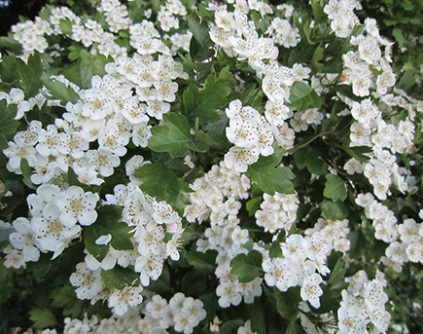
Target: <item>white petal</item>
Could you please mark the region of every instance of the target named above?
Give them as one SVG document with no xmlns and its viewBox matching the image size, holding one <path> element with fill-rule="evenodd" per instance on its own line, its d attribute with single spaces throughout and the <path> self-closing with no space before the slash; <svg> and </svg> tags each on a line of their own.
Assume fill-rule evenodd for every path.
<svg viewBox="0 0 423 334">
<path fill-rule="evenodd" d="M 110 242 L 112 238 L 111 234 L 107 234 L 109 235 L 103 235 L 96 239 L 95 244 L 100 245 L 106 245 Z"/>
</svg>

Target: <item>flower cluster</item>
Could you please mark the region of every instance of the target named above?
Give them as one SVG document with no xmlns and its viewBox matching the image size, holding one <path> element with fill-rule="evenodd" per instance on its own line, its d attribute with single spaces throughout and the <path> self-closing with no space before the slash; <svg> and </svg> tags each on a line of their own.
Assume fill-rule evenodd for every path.
<svg viewBox="0 0 423 334">
<path fill-rule="evenodd" d="M 357 0 L 310 1 L 310 8 L 287 4 L 276 6 L 260 0 L 227 0 L 221 3 L 172 0 L 160 2 L 101 0 L 96 3 L 95 13 L 79 16 L 68 8 L 47 6 L 38 18 L 16 24 L 3 45 L 12 49 L 0 62 L 1 87 L 0 148 L 3 153 L 0 187 L 0 238 L 4 270 L 0 283 L 5 285 L 12 274 L 38 276 L 34 283 L 49 289 L 53 302 L 42 312 L 30 312 L 36 325 L 52 327 L 64 320 L 63 333 L 192 333 L 209 328 L 211 332 L 238 330 L 238 334 L 276 332 L 282 328 L 293 331 L 355 333 L 385 333 L 401 324 L 395 306 L 406 293 L 394 283 L 412 270 L 421 271 L 423 248 L 421 181 L 421 138 L 423 104 L 398 89 L 390 55 L 393 44 L 380 35 L 375 19 L 367 18 L 362 24 L 354 12 L 362 7 Z M 58 275 L 52 268 L 66 268 L 67 275 Z M 50 321 L 36 318 L 48 312 Z M 44 329 L 43 334 L 56 333 L 56 329 Z M 60 311 L 63 300 L 70 302 Z"/>
<path fill-rule="evenodd" d="M 17 218 L 13 223 L 16 232 L 11 234 L 9 240 L 16 251 L 8 254 L 7 257 L 16 256 L 14 253 L 20 254 L 25 262 L 34 262 L 39 260 L 40 252 L 54 252 L 53 259 L 60 255 L 69 244 L 71 240 L 79 237 L 81 230 L 81 226 L 88 226 L 94 223 L 97 218 L 97 213 L 95 210 L 99 198 L 98 194 L 90 192 L 84 192 L 82 188 L 75 186 L 68 187 L 66 190 L 61 190 L 58 186 L 47 184 L 37 188 L 37 193 L 28 196 L 27 201 L 30 208 L 30 219 L 22 217 Z"/>
<path fill-rule="evenodd" d="M 124 316 L 118 314 L 109 318 L 99 319 L 95 315 L 89 319 L 86 314 L 83 320 L 66 318 L 63 334 L 80 333 L 104 333 L 105 331 L 115 333 L 119 332 L 148 334 L 151 333 L 167 333 L 168 327 L 173 327 L 175 331 L 189 334 L 193 332 L 193 328 L 197 326 L 205 317 L 206 313 L 200 300 L 190 297 L 186 297 L 183 293 L 178 292 L 168 301 L 158 295 L 153 295 L 144 306 L 141 315 L 134 310 L 125 314 Z M 131 300 L 131 297 L 137 299 L 141 298 L 135 288 L 126 288 L 121 292 L 120 299 Z M 44 330 L 43 334 L 52 334 L 58 333 L 55 331 Z M 120 309 L 119 304 L 114 307 Z"/>
<path fill-rule="evenodd" d="M 383 290 L 386 284 L 383 274 L 379 272 L 374 280 L 369 280 L 365 271 L 359 271 L 349 279 L 349 284 L 348 289 L 342 291 L 342 297 L 341 306 L 338 311 L 338 325 L 340 330 L 345 333 L 366 332 L 368 328 L 372 326 L 376 332 L 383 333 L 387 331 L 390 317 L 389 313 L 383 309 L 388 300 L 388 296 Z"/>
<path fill-rule="evenodd" d="M 261 209 L 256 211 L 255 216 L 257 225 L 263 227 L 265 231 L 273 234 L 277 231 L 283 229 L 289 231 L 296 219 L 296 214 L 298 207 L 298 197 L 294 194 L 282 194 L 276 193 L 272 196 L 265 194 L 263 196 L 263 201 L 260 205 Z"/>
<path fill-rule="evenodd" d="M 225 156 L 224 162 L 228 169 L 233 169 L 238 172 L 246 172 L 248 165 L 258 161 L 260 155 L 265 156 L 271 155 L 274 151 L 272 146 L 274 138 L 272 132 L 272 128 L 265 118 L 258 113 L 258 111 L 248 106 L 242 107 L 241 100 L 236 100 L 231 102 L 226 110 L 226 113 L 229 119 L 229 126 L 226 130 L 226 135 L 229 141 L 233 143 L 234 145 Z"/>
</svg>

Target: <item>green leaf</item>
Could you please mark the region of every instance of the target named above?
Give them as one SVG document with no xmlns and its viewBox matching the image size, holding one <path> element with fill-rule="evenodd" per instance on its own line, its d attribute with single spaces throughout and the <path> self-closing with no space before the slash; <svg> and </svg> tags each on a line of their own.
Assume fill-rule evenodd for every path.
<svg viewBox="0 0 423 334">
<path fill-rule="evenodd" d="M 334 202 L 325 200 L 321 204 L 322 211 L 322 215 L 325 219 L 336 220 L 342 220 L 346 218 L 347 218 L 349 210 L 348 206 L 344 203 L 340 201 L 338 201 Z"/>
<path fill-rule="evenodd" d="M 286 320 L 293 320 L 294 322 L 297 317 L 298 311 L 297 306 L 301 300 L 300 291 L 300 287 L 294 287 L 289 289 L 285 292 L 282 292 L 275 288 L 274 292 L 277 302 L 276 306 L 279 314 Z"/>
<path fill-rule="evenodd" d="M 13 52 L 16 54 L 21 54 L 22 52 L 22 44 L 10 37 L 9 37 L 4 36 L 0 37 L 0 46 L 4 47 Z"/>
<path fill-rule="evenodd" d="M 207 276 L 200 272 L 194 269 L 192 269 L 187 272 L 182 278 L 181 285 L 182 291 L 187 295 L 192 295 L 199 294 L 207 290 Z"/>
<path fill-rule="evenodd" d="M 71 86 L 67 86 L 63 83 L 59 81 L 52 79 L 47 80 L 43 80 L 43 83 L 50 95 L 46 97 L 50 99 L 58 99 L 61 101 L 62 105 L 66 105 L 67 102 L 72 102 L 70 103 L 76 104 L 80 97 L 72 88 Z"/>
<path fill-rule="evenodd" d="M 133 249 L 133 245 L 131 240 L 130 227 L 125 223 L 121 221 L 122 207 L 115 205 L 106 205 L 101 207 L 97 210 L 98 214 L 98 217 L 95 223 L 84 228 L 84 238 L 83 238 L 87 251 L 99 261 L 103 260 L 107 253 L 110 245 L 117 250 L 126 250 Z M 101 236 L 107 235 L 111 234 L 112 238 L 109 245 L 98 245 L 94 242 Z"/>
<path fill-rule="evenodd" d="M 214 272 L 216 265 L 215 263 L 217 255 L 217 251 L 213 250 L 207 250 L 205 253 L 197 251 L 188 251 L 187 254 L 187 262 L 192 266 L 198 271 L 204 274 L 209 274 L 213 272 Z"/>
<path fill-rule="evenodd" d="M 262 259 L 263 261 L 262 255 L 259 251 L 255 250 L 251 250 L 248 254 L 238 254 L 232 261 L 231 265 L 232 269 L 231 268 L 231 273 L 238 276 L 238 280 L 242 283 L 250 282 L 261 274 L 262 270 Z"/>
<path fill-rule="evenodd" d="M 228 105 L 228 98 L 233 89 L 225 78 L 216 78 L 216 74 L 210 74 L 207 78 L 204 86 L 200 91 L 195 84 L 190 84 L 183 94 L 183 103 L 188 119 L 192 121 L 198 120 L 200 126 L 212 122 L 216 121 L 220 118 L 217 110 Z"/>
<path fill-rule="evenodd" d="M 337 286 L 340 282 L 345 283 L 345 276 L 346 272 L 345 263 L 342 258 L 339 258 L 336 263 L 332 271 L 328 281 L 328 284 L 332 286 Z"/>
<path fill-rule="evenodd" d="M 324 196 L 329 199 L 331 199 L 334 201 L 340 200 L 342 201 L 346 199 L 347 197 L 347 191 L 344 180 L 342 180 L 339 176 L 331 174 L 326 174 L 326 181 L 324 191 Z"/>
<path fill-rule="evenodd" d="M 128 286 L 132 286 L 138 279 L 139 281 L 139 276 L 131 267 L 123 268 L 119 266 L 115 266 L 112 270 L 101 270 L 101 277 L 104 284 L 108 289 L 118 289 L 122 290 L 124 288 Z"/>
<path fill-rule="evenodd" d="M 32 271 L 34 277 L 38 280 L 39 280 L 46 276 L 50 271 L 52 267 L 51 254 L 41 254 L 39 260 L 36 262 L 31 262 L 27 264 L 28 271 Z"/>
<path fill-rule="evenodd" d="M 30 311 L 29 310 L 30 317 L 33 322 L 33 327 L 43 329 L 43 328 L 52 327 L 56 325 L 57 325 L 57 321 L 55 317 L 52 312 L 46 309 L 34 309 Z"/>
<path fill-rule="evenodd" d="M 267 323 L 266 316 L 268 314 L 264 300 L 259 298 L 255 298 L 253 304 L 250 304 L 247 310 L 250 315 L 251 323 L 251 328 L 253 332 L 260 333 L 266 333 L 268 332 L 266 327 Z"/>
<path fill-rule="evenodd" d="M 290 181 L 296 177 L 288 167 L 276 167 L 281 161 L 282 155 L 282 151 L 276 151 L 273 155 L 266 157 L 262 157 L 255 163 L 249 166 L 246 175 L 251 178 L 251 180 L 257 184 L 260 189 L 269 194 L 272 195 L 276 192 L 287 194 L 294 193 L 294 184 Z"/>
<path fill-rule="evenodd" d="M 327 171 L 327 164 L 322 158 L 320 153 L 324 154 L 323 152 L 319 152 L 319 150 L 311 147 L 306 147 L 299 150 L 294 153 L 294 159 L 297 166 L 301 171 L 305 168 L 312 174 L 319 175 L 324 175 Z"/>
<path fill-rule="evenodd" d="M 323 59 L 324 54 L 323 47 L 320 45 L 319 45 L 313 54 L 311 61 L 312 67 L 315 72 L 320 72 L 323 70 L 324 66 L 320 61 Z"/>
<path fill-rule="evenodd" d="M 261 197 L 257 197 L 250 199 L 246 204 L 246 208 L 250 217 L 254 216 L 256 212 L 260 207 L 260 205 L 262 201 Z"/>
<path fill-rule="evenodd" d="M 314 19 L 316 23 L 320 23 L 321 21 L 326 19 L 326 16 L 324 12 L 323 7 L 320 0 L 311 0 L 311 4 L 313 12 Z"/>
<path fill-rule="evenodd" d="M 15 288 L 14 285 L 14 276 L 15 270 L 12 268 L 6 268 L 3 263 L 4 257 L 0 263 L 0 283 L 1 287 L 0 292 L 0 304 L 5 305 L 8 300 L 13 292 Z"/>
<path fill-rule="evenodd" d="M 288 326 L 284 334 L 305 334 L 307 333 L 300 324 L 296 321 L 291 321 Z"/>
<path fill-rule="evenodd" d="M 345 148 L 345 151 L 352 157 L 361 162 L 366 162 L 371 159 L 370 158 L 367 154 L 372 152 L 372 148 L 367 146 L 355 146 L 357 147 Z"/>
<path fill-rule="evenodd" d="M 198 152 L 205 152 L 208 148 L 206 144 L 194 141 L 190 133 L 190 128 L 187 120 L 184 116 L 177 114 L 166 114 L 162 117 L 164 121 L 163 125 L 156 126 L 151 129 L 152 135 L 149 140 L 148 145 L 149 148 L 156 152 L 168 152 L 172 158 L 181 157 L 185 155 L 190 150 Z"/>
<path fill-rule="evenodd" d="M 219 330 L 219 334 L 229 334 L 236 333 L 236 332 L 239 327 L 244 325 L 245 321 L 239 318 L 238 318 L 232 320 L 226 321 L 220 326 Z"/>
<path fill-rule="evenodd" d="M 34 96 L 38 94 L 39 91 L 42 86 L 41 77 L 43 69 L 40 56 L 37 52 L 28 57 L 27 63 L 18 58 L 16 62 L 18 72 L 22 83 L 22 88 L 24 92 L 27 99 Z"/>
<path fill-rule="evenodd" d="M 2 227 L 0 230 L 0 243 L 5 241 L 9 240 L 9 235 L 14 232 L 15 232 L 15 229 L 12 227 Z"/>
<path fill-rule="evenodd" d="M 392 34 L 395 38 L 396 42 L 397 41 L 399 48 L 402 48 L 407 41 L 404 37 L 401 29 L 399 28 L 394 28 L 392 32 Z"/>
<path fill-rule="evenodd" d="M 61 30 L 63 34 L 67 35 L 71 35 L 72 33 L 72 27 L 74 23 L 72 19 L 71 21 L 69 18 L 62 18 L 59 23 L 60 29 Z"/>
<path fill-rule="evenodd" d="M 31 189 L 36 189 L 36 187 L 32 182 L 30 178 L 33 172 L 31 167 L 29 165 L 27 160 L 25 159 L 21 159 L 20 164 L 20 169 L 21 171 L 23 176 L 23 180 L 22 180 L 25 185 Z"/>
<path fill-rule="evenodd" d="M 232 144 L 228 140 L 225 134 L 225 131 L 228 123 L 228 119 L 224 113 L 218 121 L 213 122 L 203 126 L 204 134 L 206 137 L 205 143 L 211 147 L 209 148 L 215 148 L 219 150 L 227 150 Z M 198 132 L 202 132 L 200 129 Z M 197 132 L 196 135 L 197 137 Z"/>
<path fill-rule="evenodd" d="M 210 58 L 214 53 L 212 46 L 213 44 L 209 36 L 209 29 L 207 24 L 200 22 L 198 17 L 194 14 L 191 14 L 187 20 L 189 29 L 193 33 L 193 37 L 190 43 L 190 55 L 194 61 L 201 61 Z"/>
<path fill-rule="evenodd" d="M 151 196 L 156 198 L 157 201 L 165 201 L 175 208 L 183 208 L 184 204 L 181 197 L 181 193 L 186 192 L 190 192 L 192 191 L 187 183 L 181 180 L 166 166 L 162 163 L 154 163 L 150 164 L 146 164 L 137 169 L 135 176 L 142 181 L 141 186 L 140 186 L 142 190 Z"/>
<path fill-rule="evenodd" d="M 19 77 L 19 72 L 15 69 L 17 69 L 17 63 L 18 59 L 13 55 L 6 55 L 2 57 L 2 62 L 0 63 L 1 83 L 5 83 L 10 84 L 11 87 L 7 90 L 7 91 L 15 85 L 19 85 L 20 86 L 19 82 L 20 78 Z"/>
<path fill-rule="evenodd" d="M 7 140 L 5 136 L 11 135 L 15 134 L 17 130 L 20 123 L 16 120 L 14 118 L 16 115 L 16 106 L 11 105 L 7 106 L 7 101 L 3 99 L 4 100 L 0 100 L 0 136 L 2 136 L 6 142 L 7 144 Z"/>
<path fill-rule="evenodd" d="M 252 107 L 257 109 L 261 106 L 263 94 L 263 91 L 258 86 L 256 83 L 251 83 L 243 89 L 240 98 L 242 105 L 248 105 Z"/>
<path fill-rule="evenodd" d="M 289 106 L 294 107 L 297 111 L 302 112 L 306 110 L 310 107 L 316 108 L 320 108 L 323 102 L 320 96 L 318 96 L 316 92 L 308 85 L 302 82 L 295 81 L 291 89 L 290 99 L 289 97 L 290 102 Z"/>
<path fill-rule="evenodd" d="M 64 286 L 53 290 L 50 296 L 52 300 L 51 306 L 57 308 L 61 308 L 64 316 L 69 316 L 72 318 L 76 318 L 80 313 L 82 309 L 84 302 L 76 297 L 74 289 L 69 284 Z"/>
<path fill-rule="evenodd" d="M 321 306 L 319 309 L 315 310 L 315 312 L 320 314 L 332 311 L 334 311 L 339 307 L 339 303 L 341 299 L 341 291 L 347 288 L 348 284 L 345 280 L 345 276 L 346 272 L 345 263 L 340 257 L 336 263 L 332 271 L 327 284 L 322 285 L 323 294 L 320 298 Z"/>
<path fill-rule="evenodd" d="M 73 64 L 65 69 L 64 73 L 65 77 L 80 87 L 85 89 L 91 87 L 91 80 L 94 75 L 104 76 L 105 72 L 104 68 L 105 64 L 112 60 L 110 58 L 106 58 L 103 54 L 91 55 L 87 50 L 80 50 L 78 61 Z"/>
<path fill-rule="evenodd" d="M 163 265 L 163 269 L 161 274 L 157 280 L 151 280 L 147 290 L 158 293 L 162 293 L 170 290 L 170 272 L 169 267 L 166 263 Z"/>
<path fill-rule="evenodd" d="M 74 289 L 69 285 L 67 285 L 62 287 L 54 289 L 51 293 L 50 296 L 53 300 L 51 304 L 54 307 L 59 308 L 64 307 L 69 303 L 75 301 L 73 300 L 77 300 Z"/>
<path fill-rule="evenodd" d="M 276 240 L 272 242 L 272 243 L 269 250 L 269 256 L 272 258 L 278 257 L 282 257 L 282 249 L 280 245 L 281 243 L 285 241 L 286 234 L 285 230 L 281 230 L 278 235 Z"/>
<path fill-rule="evenodd" d="M 351 245 L 348 253 L 349 257 L 355 259 L 360 259 L 366 252 L 366 247 L 368 244 L 366 239 L 361 230 L 357 230 L 349 233 L 347 237 L 350 241 L 350 245 Z"/>
</svg>

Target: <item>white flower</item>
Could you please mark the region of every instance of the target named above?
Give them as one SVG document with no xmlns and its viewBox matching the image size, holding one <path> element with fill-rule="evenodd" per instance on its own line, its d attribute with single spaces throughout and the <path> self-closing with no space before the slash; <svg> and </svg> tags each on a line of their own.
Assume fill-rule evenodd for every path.
<svg viewBox="0 0 423 334">
<path fill-rule="evenodd" d="M 100 132 L 98 138 L 98 142 L 101 148 L 108 150 L 113 153 L 120 157 L 125 155 L 127 151 L 126 146 L 129 141 L 130 133 L 121 133 L 119 129 L 118 122 L 114 120 L 109 120 L 106 126 Z"/>
<path fill-rule="evenodd" d="M 81 99 L 85 102 L 82 107 L 82 115 L 93 120 L 100 120 L 113 113 L 114 107 L 113 101 L 110 97 L 106 91 L 98 89 L 88 89 L 90 90 L 81 91 L 80 93 Z"/>
<path fill-rule="evenodd" d="M 101 176 L 106 177 L 110 176 L 114 173 L 114 168 L 120 166 L 120 159 L 118 156 L 107 150 L 101 148 L 97 150 L 89 150 L 85 155 L 89 162 L 89 165 L 95 166 Z"/>
<path fill-rule="evenodd" d="M 60 209 L 53 203 L 47 203 L 44 207 L 42 216 L 33 217 L 32 221 L 32 225 L 39 243 L 40 243 L 41 249 L 54 252 L 53 259 L 60 255 L 67 246 L 70 241 L 78 236 L 81 230 L 79 225 L 68 227 L 62 224 L 59 219 L 60 213 Z"/>
<path fill-rule="evenodd" d="M 229 169 L 233 169 L 237 172 L 243 173 L 247 171 L 249 165 L 258 161 L 259 157 L 259 152 L 257 148 L 246 148 L 235 146 L 230 148 L 229 152 L 225 154 L 224 160 L 225 166 Z"/>
<path fill-rule="evenodd" d="M 94 223 L 97 218 L 97 212 L 95 211 L 95 207 L 99 199 L 99 195 L 91 192 L 85 192 L 82 188 L 75 186 L 71 186 L 65 191 L 56 196 L 56 205 L 61 209 L 60 221 L 64 226 L 71 227 L 78 221 L 81 225 L 90 225 Z"/>
<path fill-rule="evenodd" d="M 240 116 L 236 116 L 231 118 L 229 122 L 229 127 L 226 128 L 226 135 L 229 141 L 235 145 L 241 147 L 249 148 L 255 146 L 258 138 L 258 132 L 256 122 L 248 120 L 244 121 Z"/>
<path fill-rule="evenodd" d="M 147 147 L 148 143 L 148 139 L 152 136 L 151 129 L 152 126 L 147 124 L 146 122 L 142 122 L 138 124 L 137 124 L 133 127 L 132 136 L 132 142 L 133 142 L 135 146 L 146 147 Z"/>
<path fill-rule="evenodd" d="M 159 202 L 157 202 L 153 204 L 153 211 L 151 214 L 152 217 L 157 224 L 175 224 L 180 222 L 181 220 L 176 210 L 175 210 L 167 203 L 163 201 Z"/>
<path fill-rule="evenodd" d="M 273 102 L 269 100 L 266 102 L 265 109 L 265 116 L 267 120 L 271 125 L 276 126 L 281 126 L 284 122 L 288 118 L 292 117 L 293 114 L 289 107 L 284 104 L 285 103 L 279 102 Z"/>
<path fill-rule="evenodd" d="M 78 181 L 83 184 L 90 185 L 101 185 L 104 181 L 103 179 L 98 177 L 98 174 L 96 166 L 87 164 L 79 164 L 78 162 L 74 162 L 72 166 L 73 170 L 78 177 Z"/>
<path fill-rule="evenodd" d="M 135 267 L 135 271 L 140 273 L 140 278 L 142 286 L 148 286 L 150 283 L 150 279 L 154 280 L 158 279 L 162 272 L 163 266 L 163 262 L 164 260 L 162 256 L 149 254 L 151 255 L 147 256 L 140 255 L 136 260 Z"/>
<path fill-rule="evenodd" d="M 371 127 L 377 120 L 381 112 L 373 102 L 369 99 L 365 99 L 360 103 L 354 102 L 351 111 L 353 117 L 367 128 Z"/>
<path fill-rule="evenodd" d="M 302 300 L 304 301 L 308 301 L 314 308 L 318 308 L 320 307 L 320 303 L 319 298 L 323 293 L 323 292 L 319 285 L 322 281 L 322 277 L 318 274 L 313 274 L 304 278 L 301 288 L 300 292 Z"/>
<path fill-rule="evenodd" d="M 59 140 L 57 127 L 52 124 L 47 125 L 47 130 L 41 129 L 38 136 L 38 143 L 36 146 L 36 150 L 43 156 L 47 157 L 51 155 L 57 156 L 59 153 Z"/>
<path fill-rule="evenodd" d="M 299 274 L 299 265 L 288 258 L 275 258 L 271 259 L 265 259 L 262 264 L 262 267 L 265 273 L 264 278 L 268 286 L 275 286 L 281 291 L 287 291 L 288 288 L 294 286 L 298 284 Z"/>
<path fill-rule="evenodd" d="M 85 263 L 82 262 L 77 264 L 76 268 L 76 272 L 72 273 L 70 277 L 70 282 L 76 289 L 75 291 L 77 295 L 78 299 L 91 299 L 97 295 L 101 290 L 103 286 L 100 274 L 100 270 L 93 271 L 89 269 Z"/>
<path fill-rule="evenodd" d="M 31 223 L 25 217 L 20 217 L 14 220 L 12 224 L 16 232 L 14 232 L 9 235 L 9 240 L 13 247 L 18 250 L 22 251 L 23 258 L 25 262 L 33 261 L 34 262 L 38 261 L 40 254 L 39 248 L 37 246 L 37 241 Z"/>
<path fill-rule="evenodd" d="M 286 242 L 282 243 L 281 242 L 281 246 L 284 257 L 289 258 L 295 262 L 299 264 L 303 262 L 307 258 L 307 254 L 306 250 L 310 248 L 310 243 L 309 245 L 308 239 L 306 239 L 302 236 L 298 234 L 292 234 L 286 238 Z"/>
<path fill-rule="evenodd" d="M 37 153 L 33 146 L 25 145 L 18 145 L 14 142 L 9 142 L 7 148 L 3 152 L 4 155 L 9 158 L 7 165 L 7 169 L 12 172 L 21 173 L 20 166 L 22 159 L 26 159 L 30 167 L 34 167 L 37 162 Z"/>
<path fill-rule="evenodd" d="M 180 257 L 180 256 L 178 248 L 180 245 L 180 243 L 181 233 L 175 233 L 174 235 L 173 233 L 171 240 L 169 240 L 166 244 L 166 255 L 170 257 L 173 261 L 178 261 Z"/>
<path fill-rule="evenodd" d="M 136 231 L 134 237 L 139 244 L 138 247 L 138 252 L 144 256 L 148 256 L 150 254 L 158 255 L 162 254 L 164 250 L 165 244 L 163 240 L 165 236 L 163 227 L 157 224 L 153 221 L 150 221 L 146 226 L 140 225 L 136 228 Z"/>
<path fill-rule="evenodd" d="M 242 297 L 239 290 L 237 289 L 237 285 L 231 280 L 230 280 L 221 281 L 216 290 L 217 297 L 218 295 L 219 297 L 218 302 L 220 307 L 225 308 L 229 307 L 231 305 L 239 305 L 242 300 Z"/>
<path fill-rule="evenodd" d="M 360 308 L 356 306 L 351 306 L 347 307 L 341 307 L 338 311 L 338 326 L 340 333 L 345 334 L 358 334 L 366 332 L 366 320 L 365 316 Z"/>
<path fill-rule="evenodd" d="M 129 307 L 133 308 L 142 303 L 143 298 L 141 294 L 143 287 L 139 286 L 134 287 L 130 286 L 125 288 L 122 290 L 114 290 L 108 299 L 108 306 L 113 309 L 113 313 L 119 316 L 123 316 L 127 312 Z"/>
<path fill-rule="evenodd" d="M 351 175 L 357 173 L 361 174 L 363 171 L 363 167 L 362 163 L 354 158 L 352 158 L 348 160 L 343 167 L 346 172 Z"/>
<path fill-rule="evenodd" d="M 75 132 L 71 134 L 65 133 L 60 133 L 58 136 L 59 140 L 59 144 L 58 148 L 59 152 L 65 155 L 69 155 L 75 159 L 79 159 L 83 157 L 85 152 L 89 147 L 89 142 L 85 139 L 78 133 Z"/>
<path fill-rule="evenodd" d="M 3 263 L 6 268 L 13 268 L 18 269 L 24 267 L 26 263 L 25 262 L 24 257 L 21 251 L 13 248 L 12 245 L 8 245 L 4 248 L 3 252 L 6 254 L 4 263 Z"/>
<path fill-rule="evenodd" d="M 404 220 L 403 224 L 399 225 L 398 227 L 398 231 L 400 235 L 401 241 L 406 244 L 408 244 L 416 240 L 419 235 L 419 228 L 423 231 L 421 226 L 423 226 L 423 225 L 419 224 L 417 224 L 415 220 L 410 218 Z"/>
<path fill-rule="evenodd" d="M 164 319 L 169 312 L 170 308 L 167 302 L 164 298 L 159 295 L 154 295 L 151 299 L 145 306 L 145 313 L 152 318 L 155 319 L 159 320 Z M 169 323 L 168 323 L 163 327 L 165 328 L 169 327 Z"/>
</svg>

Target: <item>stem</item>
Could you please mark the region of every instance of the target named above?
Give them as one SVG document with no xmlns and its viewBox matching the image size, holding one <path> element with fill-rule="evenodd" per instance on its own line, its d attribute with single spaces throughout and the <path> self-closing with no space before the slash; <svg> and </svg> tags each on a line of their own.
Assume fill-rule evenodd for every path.
<svg viewBox="0 0 423 334">
<path fill-rule="evenodd" d="M 323 132 L 316 135 L 304 143 L 301 144 L 291 149 L 286 151 L 288 153 L 293 153 L 302 148 L 310 144 L 314 141 L 320 137 L 322 137 L 326 135 L 335 134 L 335 132 Z"/>
</svg>

